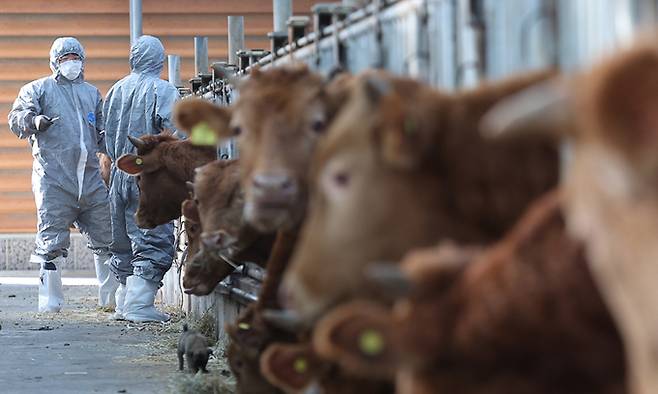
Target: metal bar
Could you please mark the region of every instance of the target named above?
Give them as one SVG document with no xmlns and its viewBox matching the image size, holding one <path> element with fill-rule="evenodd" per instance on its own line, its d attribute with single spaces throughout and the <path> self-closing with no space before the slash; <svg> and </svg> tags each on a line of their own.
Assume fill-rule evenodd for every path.
<svg viewBox="0 0 658 394">
<path fill-rule="evenodd" d="M 228 63 L 231 64 L 237 65 L 238 61 L 237 52 L 244 49 L 244 16 L 228 16 L 228 53 L 229 51 L 228 59 Z"/>
<path fill-rule="evenodd" d="M 200 74 L 207 74 L 209 69 L 208 64 L 208 38 L 204 36 L 194 36 L 195 72 L 196 77 Z"/>
<path fill-rule="evenodd" d="M 168 80 L 177 87 L 183 87 L 181 80 L 180 71 L 180 55 L 168 55 Z"/>
<path fill-rule="evenodd" d="M 263 282 L 265 278 L 265 270 L 251 267 L 247 264 L 245 264 L 241 266 L 240 272 L 244 275 L 256 280 L 260 282 Z"/>
<path fill-rule="evenodd" d="M 129 11 L 130 15 L 130 39 L 131 45 L 135 43 L 138 38 L 142 35 L 142 0 L 130 0 L 130 7 Z"/>
<path fill-rule="evenodd" d="M 243 290 L 222 281 L 218 285 L 218 289 L 221 294 L 225 294 L 239 302 L 245 305 L 258 301 L 257 297 Z"/>
<path fill-rule="evenodd" d="M 286 24 L 288 19 L 292 14 L 292 0 L 273 0 L 273 31 L 277 33 L 285 33 L 287 29 L 287 25 Z"/>
</svg>

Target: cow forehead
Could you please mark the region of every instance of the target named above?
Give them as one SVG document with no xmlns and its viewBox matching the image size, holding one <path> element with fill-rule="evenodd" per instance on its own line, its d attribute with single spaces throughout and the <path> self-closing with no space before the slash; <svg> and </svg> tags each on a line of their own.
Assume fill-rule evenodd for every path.
<svg viewBox="0 0 658 394">
<path fill-rule="evenodd" d="M 324 140 L 320 142 L 315 159 L 315 165 L 321 165 L 329 160 L 334 156 L 339 154 L 344 151 L 359 151 L 364 153 L 371 148 L 373 141 L 371 137 L 377 120 L 377 114 L 375 109 L 367 102 L 362 98 L 352 98 L 349 102 L 345 104 L 345 109 L 338 114 L 336 118 L 332 121 L 331 125 Z"/>
<path fill-rule="evenodd" d="M 284 119 L 288 122 L 293 123 L 301 119 L 307 118 L 312 111 L 324 110 L 323 103 L 319 94 L 306 91 L 293 96 L 289 95 L 284 96 L 280 95 L 267 96 L 259 95 L 252 98 L 241 96 L 240 101 L 235 106 L 233 124 L 248 124 L 253 126 L 256 125 L 269 123 L 274 119 Z"/>
</svg>

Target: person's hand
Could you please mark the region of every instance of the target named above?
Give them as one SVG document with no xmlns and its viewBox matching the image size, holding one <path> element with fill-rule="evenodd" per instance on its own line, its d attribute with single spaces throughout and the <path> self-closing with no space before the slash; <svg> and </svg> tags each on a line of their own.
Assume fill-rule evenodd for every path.
<svg viewBox="0 0 658 394">
<path fill-rule="evenodd" d="M 39 115 L 34 118 L 33 122 L 36 129 L 41 132 L 45 131 L 59 118 L 51 118 L 45 115 Z"/>
</svg>

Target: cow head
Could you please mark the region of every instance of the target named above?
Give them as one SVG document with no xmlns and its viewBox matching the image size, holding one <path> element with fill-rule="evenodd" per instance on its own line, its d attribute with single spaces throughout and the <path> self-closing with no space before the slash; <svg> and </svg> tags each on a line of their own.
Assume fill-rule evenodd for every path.
<svg viewBox="0 0 658 394">
<path fill-rule="evenodd" d="M 187 293 L 199 295 L 208 295 L 218 283 L 234 270 L 234 263 L 230 262 L 235 254 L 244 225 L 242 217 L 243 202 L 239 181 L 239 167 L 237 161 L 228 161 L 218 160 L 200 167 L 196 171 L 194 184 L 190 185 L 193 189 L 194 199 L 186 202 L 182 207 L 184 215 L 198 218 L 202 232 L 200 236 L 200 246 L 198 252 L 192 257 L 187 265 L 183 285 Z"/>
<path fill-rule="evenodd" d="M 295 66 L 252 72 L 248 80 L 239 86 L 240 95 L 232 113 L 230 132 L 237 137 L 240 150 L 242 171 L 242 184 L 245 195 L 245 219 L 262 232 L 271 232 L 281 229 L 289 229 L 298 224 L 304 214 L 307 191 L 306 177 L 310 160 L 318 140 L 327 130 L 328 123 L 333 113 L 334 104 L 329 95 L 325 81 L 318 75 L 313 73 L 304 66 Z"/>
<path fill-rule="evenodd" d="M 188 246 L 184 265 L 183 288 L 185 293 L 197 295 L 206 295 L 211 293 L 214 289 L 217 283 L 213 280 L 208 279 L 214 277 L 214 268 L 221 268 L 221 264 L 209 264 L 198 261 L 197 256 L 200 250 L 201 238 L 202 233 L 199 212 L 196 200 L 192 199 L 187 199 L 182 204 L 181 211 L 185 219 L 185 229 L 188 239 Z"/>
<path fill-rule="evenodd" d="M 179 217 L 182 202 L 189 196 L 184 182 L 192 180 L 193 172 L 196 167 L 215 159 L 216 152 L 214 147 L 194 146 L 188 141 L 181 141 L 170 135 L 147 135 L 140 138 L 129 136 L 130 141 L 137 149 L 137 154 L 126 154 L 117 159 L 117 167 L 123 171 L 136 177 L 139 193 L 139 203 L 135 218 L 137 225 L 144 228 L 153 228 Z"/>
<path fill-rule="evenodd" d="M 238 87 L 240 93 L 238 101 L 231 108 L 219 107 L 199 99 L 183 100 L 176 105 L 175 116 L 178 126 L 193 136 L 196 131 L 205 135 L 211 129 L 219 141 L 236 137 L 240 150 L 242 189 L 245 196 L 244 216 L 248 222 L 262 232 L 270 232 L 289 229 L 299 224 L 305 210 L 307 191 L 306 175 L 311 157 L 318 140 L 325 132 L 329 122 L 343 102 L 344 94 L 351 78 L 343 73 L 328 82 L 302 65 L 296 65 L 262 71 L 254 70 L 246 81 L 241 82 Z"/>
<path fill-rule="evenodd" d="M 496 101 L 533 83 L 546 78 L 546 74 L 529 76 L 472 92 L 447 96 L 410 79 L 396 78 L 381 72 L 364 74 L 356 81 L 342 110 L 333 121 L 327 137 L 316 154 L 312 169 L 312 188 L 310 209 L 290 266 L 286 273 L 282 293 L 285 303 L 296 309 L 307 319 L 317 318 L 325 308 L 346 298 L 373 295 L 363 284 L 362 270 L 369 263 L 398 261 L 408 249 L 430 245 L 443 238 L 472 243 L 489 242 L 505 233 L 522 214 L 525 206 L 557 183 L 557 153 L 550 141 L 535 144 L 510 146 L 486 144 L 479 134 L 477 119 Z M 527 168 L 518 166 L 518 159 L 528 164 Z"/>
<path fill-rule="evenodd" d="M 213 252 L 228 248 L 238 237 L 242 229 L 246 225 L 242 217 L 242 213 L 244 206 L 244 199 L 239 180 L 240 163 L 236 160 L 218 160 L 197 169 L 195 174 L 194 187 L 194 195 L 198 206 L 203 233 L 201 249 Z"/>
</svg>

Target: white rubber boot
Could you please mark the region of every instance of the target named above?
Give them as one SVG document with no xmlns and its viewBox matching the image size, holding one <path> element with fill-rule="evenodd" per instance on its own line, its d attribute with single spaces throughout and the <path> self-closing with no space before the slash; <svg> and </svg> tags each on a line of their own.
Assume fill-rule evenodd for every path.
<svg viewBox="0 0 658 394">
<path fill-rule="evenodd" d="M 119 283 L 109 268 L 110 254 L 104 254 L 98 255 L 94 254 L 94 260 L 96 275 L 99 284 L 98 295 L 98 305 L 102 307 L 113 307 L 116 305 L 115 296 Z"/>
<path fill-rule="evenodd" d="M 126 281 L 126 286 L 127 290 L 124 303 L 124 319 L 130 321 L 137 323 L 142 322 L 162 322 L 170 320 L 170 316 L 157 310 L 154 305 L 156 295 L 158 288 L 158 284 L 147 280 L 141 277 L 134 275 L 130 275 Z"/>
<path fill-rule="evenodd" d="M 124 315 L 124 305 L 126 293 L 126 285 L 120 284 L 115 293 L 116 306 L 114 314 L 109 317 L 113 320 L 125 320 Z"/>
<path fill-rule="evenodd" d="M 53 261 L 42 265 L 40 272 L 40 280 L 38 292 L 38 312 L 60 312 L 64 304 L 64 300 L 63 289 L 60 271 Z"/>
</svg>

